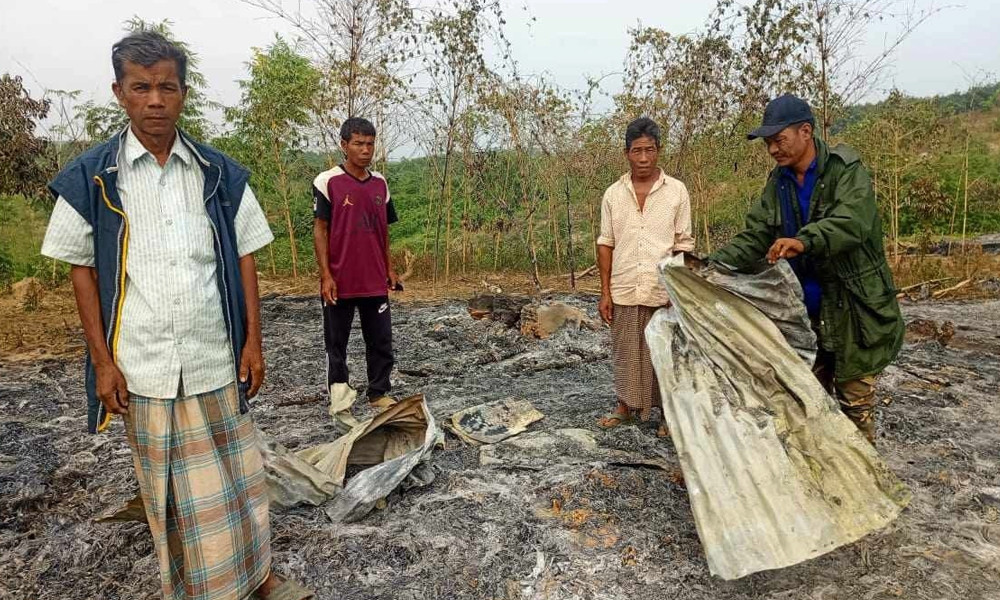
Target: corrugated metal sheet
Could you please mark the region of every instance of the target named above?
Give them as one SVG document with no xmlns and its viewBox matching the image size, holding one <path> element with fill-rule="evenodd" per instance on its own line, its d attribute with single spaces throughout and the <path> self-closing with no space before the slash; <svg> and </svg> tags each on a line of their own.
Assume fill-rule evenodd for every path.
<svg viewBox="0 0 1000 600">
<path fill-rule="evenodd" d="M 674 307 L 657 312 L 646 331 L 663 396 L 663 409 L 684 473 L 693 512 L 711 572 L 727 580 L 798 563 L 854 541 L 892 521 L 909 501 L 909 492 L 814 378 L 808 361 L 815 351 L 815 337 L 810 333 L 796 278 L 785 261 L 750 276 L 710 270 L 699 273 L 668 260 L 660 268 Z"/>
</svg>

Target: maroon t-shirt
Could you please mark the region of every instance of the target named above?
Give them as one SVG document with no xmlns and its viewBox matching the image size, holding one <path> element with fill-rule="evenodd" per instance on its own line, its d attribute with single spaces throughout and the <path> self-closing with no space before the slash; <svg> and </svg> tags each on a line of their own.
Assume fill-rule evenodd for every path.
<svg viewBox="0 0 1000 600">
<path fill-rule="evenodd" d="M 397 221 L 385 178 L 377 172 L 369 172 L 369 176 L 361 181 L 339 166 L 319 174 L 314 181 L 314 217 L 329 222 L 329 267 L 337 286 L 338 298 L 382 297 L 387 295 L 388 272 L 385 257 L 388 240 L 388 225 Z"/>
</svg>

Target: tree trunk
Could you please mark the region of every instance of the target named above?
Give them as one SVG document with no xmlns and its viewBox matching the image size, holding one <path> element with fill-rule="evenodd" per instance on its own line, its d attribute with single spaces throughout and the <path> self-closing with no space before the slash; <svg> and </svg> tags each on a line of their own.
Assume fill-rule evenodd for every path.
<svg viewBox="0 0 1000 600">
<path fill-rule="evenodd" d="M 556 215 L 554 206 L 555 202 L 553 194 L 547 194 L 549 229 L 552 240 L 552 247 L 557 268 L 562 265 L 562 254 L 559 223 Z"/>
<path fill-rule="evenodd" d="M 284 209 L 286 224 L 290 243 L 293 277 L 298 278 L 298 265 L 297 250 L 293 224 L 291 214 L 287 193 L 283 193 L 284 199 Z"/>
<path fill-rule="evenodd" d="M 437 204 L 429 201 L 427 204 L 425 226 L 423 241 L 422 256 L 427 256 L 429 243 L 433 232 L 434 218 L 434 208 Z M 428 199 L 431 195 L 431 184 L 425 180 L 425 186 L 424 193 Z M 428 158 L 430 166 L 436 171 L 437 158 L 433 156 Z"/>
<path fill-rule="evenodd" d="M 440 255 L 440 239 L 442 230 L 444 213 L 443 204 L 447 202 L 446 195 L 450 198 L 450 187 L 449 183 L 450 165 L 453 149 L 455 124 L 457 115 L 457 103 L 460 86 L 457 81 L 453 86 L 451 101 L 451 111 L 449 116 L 445 152 L 445 160 L 439 192 L 439 201 L 442 205 L 439 209 L 435 237 L 433 279 L 437 283 Z"/>
<path fill-rule="evenodd" d="M 445 282 L 447 283 L 450 279 L 450 255 L 452 227 L 453 196 L 449 185 L 448 195 L 447 212 L 446 217 L 447 221 L 446 226 L 446 233 L 444 250 L 445 268 Z"/>
<path fill-rule="evenodd" d="M 700 218 L 704 229 L 704 246 L 707 253 L 712 252 L 712 243 L 709 235 L 707 211 L 707 200 L 705 202 L 706 208 L 702 208 L 702 200 L 705 196 L 704 184 L 699 162 L 699 167 L 696 172 L 694 179 L 695 183 L 695 205 L 696 209 L 695 214 L 703 213 Z M 697 233 L 697 227 L 693 227 L 692 231 Z"/>
<path fill-rule="evenodd" d="M 298 264 L 297 249 L 293 224 L 291 213 L 287 175 L 287 170 L 282 157 L 282 149 L 280 144 L 276 140 L 272 146 L 274 156 L 278 170 L 279 178 L 279 191 L 282 197 L 284 213 L 290 245 L 293 278 L 298 278 Z M 272 122 L 272 130 L 277 129 Z"/>
<path fill-rule="evenodd" d="M 827 34 L 825 26 L 826 13 L 823 8 L 817 2 L 817 22 L 818 28 L 817 43 L 820 55 L 821 69 L 821 75 L 822 129 L 821 133 L 822 139 L 827 140 L 828 129 L 830 125 L 828 65 L 829 57 L 829 52 Z"/>
<path fill-rule="evenodd" d="M 893 231 L 894 263 L 898 267 L 899 257 L 899 237 L 900 233 L 899 228 L 899 177 L 900 173 L 899 166 L 899 147 L 900 137 L 897 131 L 894 138 L 894 163 L 893 186 L 892 209 L 892 217 L 893 221 L 892 228 Z"/>
<path fill-rule="evenodd" d="M 532 277 L 536 292 L 541 290 L 541 286 L 539 272 L 534 233 L 534 209 L 528 214 L 528 244 L 529 256 L 532 266 Z"/>
<path fill-rule="evenodd" d="M 962 189 L 961 185 L 956 187 L 956 194 L 951 215 L 948 236 L 948 244 L 946 253 L 946 257 L 951 255 L 957 212 Z"/>
<path fill-rule="evenodd" d="M 296 242 L 288 197 L 287 192 L 283 192 L 285 218 L 288 231 L 288 235 L 290 243 L 293 277 L 298 278 L 298 263 Z"/>
<path fill-rule="evenodd" d="M 968 181 L 969 175 L 969 147 L 970 137 L 967 133 L 966 143 L 964 169 L 964 178 L 963 193 L 964 197 L 963 204 L 962 238 L 962 253 L 965 258 L 966 273 L 965 274 L 968 278 L 968 265 L 966 241 L 967 226 L 968 206 L 969 185 Z"/>
<path fill-rule="evenodd" d="M 451 156 L 451 151 L 450 133 L 446 151 L 444 167 L 440 184 L 436 229 L 434 239 L 434 257 L 433 280 L 438 282 L 438 275 L 440 259 L 440 245 L 442 230 L 444 225 L 445 207 L 448 202 L 450 197 L 449 188 L 449 175 Z"/>
<path fill-rule="evenodd" d="M 363 32 L 359 22 L 358 13 L 358 6 L 356 3 L 352 8 L 350 19 L 349 32 L 351 36 L 348 65 L 347 98 L 347 117 L 351 117 L 356 116 L 357 104 L 357 98 L 359 94 L 358 76 L 358 72 L 357 68 L 359 63 L 360 47 L 362 41 L 360 38 Z"/>
<path fill-rule="evenodd" d="M 375 161 L 377 170 L 387 175 L 388 167 L 388 147 L 386 143 L 377 143 L 378 157 Z M 378 110 L 376 118 L 376 128 L 380 135 L 383 142 L 387 139 L 384 133 L 386 120 L 384 110 L 380 107 Z"/>
<path fill-rule="evenodd" d="M 495 234 L 494 244 L 493 261 L 493 265 L 492 272 L 496 274 L 499 264 L 499 256 L 500 252 L 502 235 L 502 231 L 498 229 Z"/>
<path fill-rule="evenodd" d="M 265 217 L 269 222 L 272 215 L 272 210 L 270 206 L 270 202 L 265 195 L 259 198 L 259 200 Z M 274 259 L 274 244 L 268 244 L 269 265 L 272 276 L 277 276 L 275 257 Z"/>
<path fill-rule="evenodd" d="M 598 258 L 598 254 L 596 242 L 599 236 L 598 231 L 599 226 L 596 219 L 594 202 L 590 201 L 588 204 L 590 227 L 592 235 L 592 249 L 594 262 L 597 263 Z"/>
<path fill-rule="evenodd" d="M 567 232 L 567 241 L 568 259 L 570 274 L 570 283 L 571 289 L 576 290 L 575 259 L 573 243 L 573 232 L 572 225 L 571 204 L 570 183 L 568 173 L 564 175 L 565 193 L 565 201 Z"/>
<path fill-rule="evenodd" d="M 465 189 L 462 216 L 462 262 L 461 267 L 463 277 L 467 272 L 469 233 L 470 211 L 470 199 L 471 193 L 468 187 L 468 177 L 467 172 L 463 174 L 463 186 Z"/>
</svg>

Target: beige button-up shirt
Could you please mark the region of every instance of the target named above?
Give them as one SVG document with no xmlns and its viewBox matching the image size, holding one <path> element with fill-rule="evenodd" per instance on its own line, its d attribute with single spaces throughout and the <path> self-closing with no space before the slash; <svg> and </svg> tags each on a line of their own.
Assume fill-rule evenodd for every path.
<svg viewBox="0 0 1000 600">
<path fill-rule="evenodd" d="M 658 265 L 663 258 L 680 251 L 691 252 L 695 246 L 691 225 L 690 199 L 685 185 L 678 180 L 668 176 L 661 169 L 659 179 L 654 183 L 646 199 L 644 208 L 640 210 L 630 173 L 624 175 L 607 189 L 602 199 L 601 228 L 597 244 L 614 248 L 611 278 L 611 292 L 613 303 L 621 305 L 638 305 L 656 307 L 666 305 L 669 298 L 659 278 Z"/>
<path fill-rule="evenodd" d="M 126 380 L 129 392 L 142 396 L 167 399 L 176 397 L 182 377 L 185 395 L 210 392 L 232 383 L 236 375 L 218 289 L 212 227 L 204 203 L 204 175 L 190 149 L 177 137 L 163 168 L 129 130 L 120 153 L 117 187 L 130 225 L 121 330 L 116 363 Z M 93 228 L 63 198 L 57 199 L 42 247 L 42 255 L 79 265 L 94 266 Z M 246 256 L 274 240 L 265 216 L 249 186 L 245 190 L 235 221 L 239 256 Z"/>
</svg>

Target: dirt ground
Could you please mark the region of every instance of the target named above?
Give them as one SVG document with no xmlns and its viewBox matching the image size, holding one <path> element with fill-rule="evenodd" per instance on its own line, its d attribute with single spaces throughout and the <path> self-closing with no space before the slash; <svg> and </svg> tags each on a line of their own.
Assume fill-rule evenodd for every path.
<svg viewBox="0 0 1000 600">
<path fill-rule="evenodd" d="M 672 445 L 657 438 L 652 423 L 603 432 L 594 423 L 613 403 L 608 332 L 564 330 L 547 340 L 528 339 L 498 323 L 470 319 L 462 302 L 420 300 L 416 291 L 393 307 L 398 365 L 394 380 L 396 394 L 424 393 L 439 423 L 464 406 L 513 397 L 529 400 L 547 416 L 520 436 L 542 437 L 567 427 L 589 430 L 600 453 L 557 441 L 489 466 L 480 466 L 480 448 L 467 446 L 451 435 L 432 459 L 437 478 L 429 487 L 393 494 L 386 507 L 353 524 L 332 524 L 320 508 L 301 508 L 272 514 L 275 568 L 316 590 L 320 599 L 526 598 L 577 599 L 674 598 L 707 600 L 1000 599 L 1000 300 L 907 304 L 907 319 L 952 320 L 956 331 L 946 346 L 933 339 L 912 339 L 880 381 L 879 447 L 892 467 L 915 494 L 911 506 L 887 529 L 805 564 L 728 583 L 712 577 L 706 567 Z M 142 524 L 95 524 L 93 519 L 118 505 L 137 491 L 120 420 L 107 435 L 86 435 L 80 346 L 71 312 L 66 321 L 36 318 L 70 341 L 38 347 L 5 348 L 0 363 L 0 600 L 136 599 L 158 597 L 157 571 L 147 527 Z M 324 371 L 319 305 L 311 296 L 270 296 L 263 302 L 268 380 L 252 411 L 259 427 L 291 449 L 332 439 L 336 435 L 323 400 Z M 363 348 L 358 330 L 351 342 L 354 383 L 363 384 Z M 659 457 L 669 469 L 642 467 L 609 456 Z M 596 313 L 595 297 L 558 295 L 558 299 Z M 72 299 L 45 299 L 71 311 Z"/>
<path fill-rule="evenodd" d="M 53 288 L 46 282 L 27 310 L 25 298 L 0 290 L 0 359 L 11 361 L 31 361 L 49 357 L 79 354 L 85 347 L 79 324 L 72 287 L 68 282 Z M 483 275 L 453 276 L 449 282 L 436 285 L 427 279 L 413 279 L 405 282 L 405 291 L 394 293 L 394 300 L 403 303 L 431 300 L 468 298 L 477 293 L 500 292 L 522 294 L 535 293 L 535 287 L 531 279 L 524 273 L 500 273 Z M 298 277 L 261 277 L 259 286 L 262 298 L 318 293 L 318 284 L 311 275 Z M 569 277 L 562 275 L 547 275 L 540 278 L 542 292 L 555 290 L 569 292 Z M 599 280 L 592 270 L 577 282 L 576 293 L 599 293 Z M 1000 272 L 1000 264 L 995 271 Z"/>
</svg>

